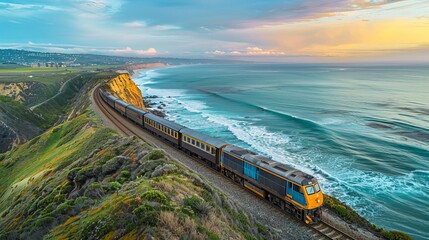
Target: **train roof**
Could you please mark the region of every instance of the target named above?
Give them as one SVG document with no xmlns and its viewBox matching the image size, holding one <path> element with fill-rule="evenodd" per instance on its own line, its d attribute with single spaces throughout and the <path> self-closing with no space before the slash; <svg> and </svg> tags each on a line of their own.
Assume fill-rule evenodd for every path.
<svg viewBox="0 0 429 240">
<path fill-rule="evenodd" d="M 273 160 L 269 158 L 256 153 L 249 150 L 232 145 L 230 145 L 223 148 L 223 151 L 230 153 L 236 156 L 267 170 L 301 185 L 308 185 L 317 182 L 317 179 L 313 176 L 303 172 L 294 168 Z"/>
<path fill-rule="evenodd" d="M 112 100 L 115 101 L 117 98 L 111 94 L 107 92 L 106 91 L 107 95 L 107 99 L 108 98 Z"/>
<path fill-rule="evenodd" d="M 161 117 L 155 115 L 151 113 L 147 113 L 146 115 L 145 113 L 145 118 L 147 118 L 159 123 L 172 129 L 176 131 L 178 131 L 183 128 L 185 127 L 181 125 L 171 121 L 165 119 Z"/>
<path fill-rule="evenodd" d="M 125 108 L 130 109 L 136 112 L 141 114 L 142 115 L 148 114 L 149 113 L 133 105 L 129 105 Z"/>
<path fill-rule="evenodd" d="M 183 128 L 180 132 L 202 141 L 217 148 L 219 148 L 227 144 L 227 143 L 221 140 L 210 136 L 199 132 L 188 128 Z"/>
<path fill-rule="evenodd" d="M 121 105 L 125 107 L 128 107 L 126 106 L 131 105 L 126 102 L 118 98 L 114 101 Z"/>
</svg>

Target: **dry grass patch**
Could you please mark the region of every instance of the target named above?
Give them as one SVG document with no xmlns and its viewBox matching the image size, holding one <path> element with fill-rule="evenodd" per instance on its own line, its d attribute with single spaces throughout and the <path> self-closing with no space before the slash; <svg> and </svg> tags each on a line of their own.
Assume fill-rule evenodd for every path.
<svg viewBox="0 0 429 240">
<path fill-rule="evenodd" d="M 190 217 L 186 217 L 182 219 L 176 216 L 175 212 L 164 212 L 166 211 L 160 213 L 159 218 L 159 225 L 158 232 L 162 239 L 180 239 L 186 236 L 186 239 L 205 239 L 205 236 L 197 231 L 197 226 L 195 222 Z"/>
</svg>

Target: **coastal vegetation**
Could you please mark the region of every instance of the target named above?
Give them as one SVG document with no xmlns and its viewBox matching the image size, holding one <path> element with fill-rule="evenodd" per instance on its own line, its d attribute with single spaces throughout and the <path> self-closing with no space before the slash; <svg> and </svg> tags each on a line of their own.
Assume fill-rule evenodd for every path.
<svg viewBox="0 0 429 240">
<path fill-rule="evenodd" d="M 55 98 L 42 105 L 45 112 L 37 112 L 45 120 L 53 126 L 45 132 L 22 145 L 0 155 L 0 185 L 0 239 L 115 239 L 155 238 L 174 239 L 184 238 L 221 239 L 229 238 L 238 239 L 275 239 L 280 238 L 276 234 L 256 222 L 254 218 L 198 176 L 169 159 L 162 150 L 156 149 L 133 137 L 121 137 L 113 131 L 102 126 L 101 122 L 89 108 L 89 94 L 95 84 L 104 80 L 113 78 L 118 74 L 106 72 L 107 73 L 88 73 L 72 82 L 63 92 L 61 98 Z M 33 115 L 23 116 L 16 113 L 26 112 L 27 106 L 8 97 L 2 97 L 2 101 L 10 103 L 18 110 L 12 113 L 34 123 Z M 60 124 L 52 124 L 56 119 L 54 113 L 65 116 Z"/>
<path fill-rule="evenodd" d="M 115 239 L 120 238 L 127 239 L 156 237 L 167 239 L 191 238 L 220 239 L 230 238 L 237 239 L 261 239 L 278 238 L 275 234 L 255 222 L 251 216 L 240 209 L 237 205 L 200 178 L 169 159 L 162 150 L 155 149 L 133 137 L 121 137 L 112 131 L 101 126 L 100 122 L 90 111 L 86 112 L 49 130 L 45 133 L 21 146 L 0 155 L 0 178 L 5 180 L 0 183 L 0 239 L 22 238 L 41 239 Z"/>
<path fill-rule="evenodd" d="M 410 240 L 413 238 L 407 234 L 403 232 L 391 230 L 386 230 L 373 224 L 363 217 L 361 216 L 355 211 L 348 206 L 337 199 L 331 196 L 324 194 L 324 206 L 334 213 L 337 216 L 346 222 L 354 225 L 361 228 L 369 230 L 377 236 L 381 238 L 381 237 L 388 240 Z"/>
</svg>

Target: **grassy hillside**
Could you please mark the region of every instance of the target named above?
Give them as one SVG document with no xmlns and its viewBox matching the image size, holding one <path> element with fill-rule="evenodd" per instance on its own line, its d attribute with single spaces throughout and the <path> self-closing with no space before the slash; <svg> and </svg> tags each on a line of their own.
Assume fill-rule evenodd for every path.
<svg viewBox="0 0 429 240">
<path fill-rule="evenodd" d="M 2 139 L 0 148 L 0 152 L 4 150 L 10 149 L 12 142 L 19 137 L 19 144 L 34 137 L 55 124 L 61 123 L 65 120 L 78 115 L 88 106 L 89 102 L 88 98 L 85 94 L 99 81 L 105 79 L 109 79 L 116 74 L 109 72 L 94 73 L 90 72 L 88 73 L 77 73 L 64 75 L 46 76 L 41 76 L 33 78 L 38 85 L 32 85 L 37 89 L 32 89 L 30 98 L 28 102 L 23 102 L 17 101 L 10 97 L 0 96 L 0 121 L 8 127 L 2 129 L 5 131 L 13 131 L 13 133 L 8 133 L 10 137 Z M 50 100 L 31 111 L 29 107 L 47 99 L 48 96 Z M 71 78 L 64 86 L 61 92 L 57 96 L 61 84 Z M 0 82 L 5 82 L 5 78 L 0 78 Z M 51 97 L 55 95 L 54 99 L 49 97 Z M 18 78 L 22 80 L 26 79 Z"/>
<path fill-rule="evenodd" d="M 168 159 L 161 150 L 154 149 L 137 139 L 120 137 L 109 129 L 104 129 L 91 113 L 87 112 L 75 118 L 51 129 L 42 135 L 11 151 L 0 155 L 0 223 L 0 239 L 115 239 L 129 239 L 154 237 L 164 239 L 248 239 L 277 238 L 272 233 L 256 223 L 234 204 L 195 175 Z"/>
</svg>

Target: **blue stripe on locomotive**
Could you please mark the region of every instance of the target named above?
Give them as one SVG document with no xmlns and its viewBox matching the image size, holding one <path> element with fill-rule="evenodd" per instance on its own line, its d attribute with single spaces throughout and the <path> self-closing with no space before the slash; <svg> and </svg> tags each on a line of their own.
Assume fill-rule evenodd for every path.
<svg viewBox="0 0 429 240">
<path fill-rule="evenodd" d="M 245 162 L 244 163 L 244 175 L 245 175 L 255 180 L 258 180 L 259 178 L 259 169 L 256 167 L 252 165 Z"/>
<path fill-rule="evenodd" d="M 296 191 L 293 189 L 293 185 L 295 185 L 290 182 L 289 181 L 286 185 L 286 190 L 287 194 L 291 195 L 292 196 L 292 200 L 299 203 L 304 206 L 306 206 L 306 202 L 304 196 L 304 194 Z M 300 185 L 299 187 L 301 187 Z"/>
</svg>

